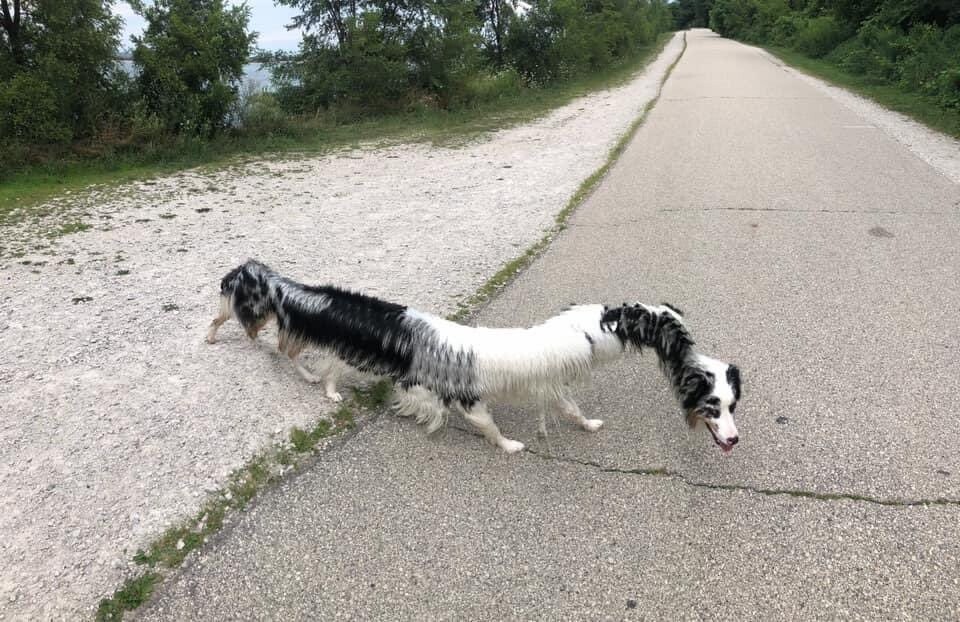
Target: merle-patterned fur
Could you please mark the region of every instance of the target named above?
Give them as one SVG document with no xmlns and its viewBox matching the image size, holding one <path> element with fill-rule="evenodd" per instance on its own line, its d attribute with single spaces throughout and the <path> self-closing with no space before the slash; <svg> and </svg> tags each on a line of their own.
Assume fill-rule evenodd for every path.
<svg viewBox="0 0 960 622">
<path fill-rule="evenodd" d="M 632 306 L 625 303 L 620 307 L 606 308 L 601 321 L 607 329 L 613 331 L 624 344 L 630 344 L 641 352 L 644 347 L 654 348 L 661 366 L 669 380 L 681 405 L 688 415 L 688 420 L 693 426 L 695 417 L 706 419 L 717 419 L 720 415 L 719 407 L 720 401 L 713 393 L 718 379 L 703 363 L 706 358 L 694 351 L 695 343 L 682 320 L 682 311 L 667 303 L 661 303 L 661 309 L 668 309 L 666 313 L 639 303 Z M 741 385 L 739 369 L 732 364 L 726 368 L 724 381 L 730 385 L 734 398 L 728 409 L 732 414 L 741 395 Z"/>
<path fill-rule="evenodd" d="M 619 357 L 628 346 L 653 348 L 687 415 L 709 420 L 713 412 L 723 410 L 724 419 L 707 424 L 718 443 L 727 451 L 736 441 L 736 430 L 727 410 L 739 396 L 739 373 L 736 368 L 697 354 L 678 308 L 670 306 L 626 305 L 612 309 L 598 305 L 577 305 L 537 326 L 525 329 L 492 329 L 467 327 L 396 304 L 332 286 L 308 286 L 283 277 L 261 263 L 251 260 L 230 271 L 221 282 L 221 312 L 212 322 L 207 339 L 213 344 L 218 327 L 235 316 L 252 339 L 273 318 L 278 324 L 278 348 L 289 356 L 300 373 L 310 382 L 325 381 L 330 398 L 341 399 L 335 388 L 337 374 L 330 370 L 319 377 L 299 363 L 298 356 L 305 346 L 319 347 L 337 361 L 364 372 L 387 376 L 398 383 L 401 402 L 397 411 L 416 416 L 432 430 L 442 424 L 445 409 L 455 405 L 491 442 L 510 452 L 522 449 L 522 444 L 503 438 L 483 404 L 487 399 L 526 395 L 536 398 L 541 406 L 540 432 L 545 434 L 545 412 L 559 413 L 589 431 L 598 430 L 603 421 L 585 419 L 567 392 L 566 385 L 586 375 L 593 365 Z M 717 432 L 724 427 L 734 438 L 717 439 Z M 715 376 L 724 370 L 724 384 Z"/>
<path fill-rule="evenodd" d="M 221 282 L 221 295 L 252 338 L 272 318 L 276 318 L 280 349 L 295 359 L 306 344 L 320 347 L 350 366 L 360 371 L 389 377 L 406 387 L 424 384 L 446 404 L 457 403 L 468 407 L 479 399 L 474 388 L 472 353 L 461 350 L 454 350 L 439 342 L 424 323 L 407 314 L 408 307 L 333 286 L 308 286 L 280 276 L 264 264 L 250 260 L 228 273 Z"/>
</svg>

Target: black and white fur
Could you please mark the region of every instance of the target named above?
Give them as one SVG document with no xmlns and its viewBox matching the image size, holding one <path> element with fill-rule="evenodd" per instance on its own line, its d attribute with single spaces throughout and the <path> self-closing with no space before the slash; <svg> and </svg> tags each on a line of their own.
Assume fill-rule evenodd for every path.
<svg viewBox="0 0 960 622">
<path fill-rule="evenodd" d="M 586 376 L 593 365 L 619 358 L 626 349 L 653 348 L 692 426 L 703 420 L 719 446 L 728 452 L 739 439 L 732 414 L 741 392 L 738 368 L 696 353 L 680 312 L 669 305 L 652 306 L 640 304 L 611 308 L 600 305 L 577 305 L 534 327 L 499 329 L 465 326 L 397 304 L 330 286 L 307 286 L 278 275 L 262 263 L 251 260 L 229 272 L 221 281 L 221 310 L 210 326 L 207 341 L 213 344 L 218 329 L 229 317 L 236 317 L 252 339 L 271 318 L 277 321 L 280 348 L 309 382 L 325 381 L 327 395 L 338 400 L 336 381 L 345 366 L 394 379 L 397 385 L 397 413 L 415 417 L 432 432 L 441 426 L 449 409 L 455 408 L 493 444 L 510 453 L 522 450 L 524 444 L 503 437 L 486 407 L 488 400 L 535 400 L 540 407 L 540 433 L 546 434 L 545 418 L 549 412 L 564 416 L 588 431 L 596 431 L 604 422 L 585 418 L 570 397 L 568 385 Z M 297 357 L 306 346 L 319 347 L 332 357 L 327 369 L 320 376 L 305 368 Z"/>
</svg>

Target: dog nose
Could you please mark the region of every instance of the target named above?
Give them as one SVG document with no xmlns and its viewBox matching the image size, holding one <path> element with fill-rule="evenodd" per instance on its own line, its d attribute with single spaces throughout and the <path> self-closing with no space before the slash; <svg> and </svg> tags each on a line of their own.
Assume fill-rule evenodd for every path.
<svg viewBox="0 0 960 622">
<path fill-rule="evenodd" d="M 739 439 L 738 436 L 734 436 L 727 439 L 727 443 L 732 446 L 737 444 Z"/>
</svg>

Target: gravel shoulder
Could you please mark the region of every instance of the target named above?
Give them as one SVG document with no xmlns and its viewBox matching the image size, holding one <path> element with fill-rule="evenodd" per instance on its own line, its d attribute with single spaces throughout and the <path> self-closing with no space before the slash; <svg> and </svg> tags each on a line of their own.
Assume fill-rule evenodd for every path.
<svg viewBox="0 0 960 622">
<path fill-rule="evenodd" d="M 448 313 L 503 265 L 540 238 L 584 179 L 603 164 L 610 149 L 655 95 L 668 67 L 682 51 L 680 34 L 646 70 L 624 86 L 583 97 L 531 124 L 504 130 L 457 149 L 414 145 L 360 147 L 319 157 L 259 161 L 213 172 L 191 171 L 146 182 L 62 197 L 34 216 L 0 229 L 0 499 L 0 555 L 0 619 L 74 619 L 88 614 L 132 572 L 131 555 L 173 524 L 195 512 L 211 490 L 264 447 L 287 437 L 291 426 L 306 426 L 333 410 L 319 388 L 304 383 L 270 348 L 272 333 L 252 345 L 232 322 L 223 328 L 218 345 L 203 344 L 203 332 L 215 312 L 218 283 L 224 272 L 249 256 L 260 258 L 289 276 L 308 282 L 333 282 L 439 313 Z"/>
</svg>

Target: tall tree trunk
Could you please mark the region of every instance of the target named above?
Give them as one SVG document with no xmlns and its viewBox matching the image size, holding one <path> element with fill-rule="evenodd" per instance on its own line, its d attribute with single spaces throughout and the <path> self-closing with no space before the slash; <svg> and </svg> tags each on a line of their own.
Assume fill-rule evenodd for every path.
<svg viewBox="0 0 960 622">
<path fill-rule="evenodd" d="M 345 46 L 347 38 L 347 31 L 344 20 L 341 0 L 329 0 L 326 2 L 327 10 L 330 16 L 334 32 L 337 38 L 338 47 L 341 49 Z M 351 6 L 355 11 L 355 1 L 351 0 Z"/>
<path fill-rule="evenodd" d="M 2 15 L 0 15 L 0 24 L 6 32 L 8 37 L 14 62 L 18 65 L 23 65 L 25 61 L 23 51 L 23 45 L 20 35 L 21 13 L 21 0 L 13 0 L 13 13 L 11 16 L 8 0 L 0 0 L 0 10 L 2 10 Z"/>
<path fill-rule="evenodd" d="M 501 2 L 504 0 L 491 0 L 491 20 L 494 32 L 496 59 L 497 66 L 502 68 L 503 64 L 502 29 L 502 17 Z"/>
</svg>

